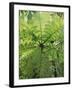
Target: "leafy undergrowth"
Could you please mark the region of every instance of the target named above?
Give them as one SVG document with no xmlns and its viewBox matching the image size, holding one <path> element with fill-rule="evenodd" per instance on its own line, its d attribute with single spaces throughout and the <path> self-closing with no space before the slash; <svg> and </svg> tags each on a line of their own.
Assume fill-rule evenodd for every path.
<svg viewBox="0 0 72 90">
<path fill-rule="evenodd" d="M 20 41 L 19 44 L 19 78 L 22 79 L 41 78 L 56 77 L 63 77 L 64 75 L 64 14 L 61 12 L 48 12 L 32 11 L 28 11 L 20 10 L 19 13 L 19 33 L 20 31 L 19 36 Z"/>
</svg>

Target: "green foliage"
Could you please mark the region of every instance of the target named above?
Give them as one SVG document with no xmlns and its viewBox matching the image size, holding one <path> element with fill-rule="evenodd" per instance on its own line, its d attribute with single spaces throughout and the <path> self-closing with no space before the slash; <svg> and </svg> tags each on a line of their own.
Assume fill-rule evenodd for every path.
<svg viewBox="0 0 72 90">
<path fill-rule="evenodd" d="M 60 12 L 48 12 L 32 11 L 28 11 L 20 10 L 19 13 L 19 78 L 22 79 L 39 78 L 57 77 L 63 77 L 64 75 L 64 13 Z"/>
</svg>

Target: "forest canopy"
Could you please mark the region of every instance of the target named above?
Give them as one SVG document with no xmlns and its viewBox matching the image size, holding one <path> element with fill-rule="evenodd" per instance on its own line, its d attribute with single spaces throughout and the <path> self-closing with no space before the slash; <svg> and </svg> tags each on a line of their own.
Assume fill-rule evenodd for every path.
<svg viewBox="0 0 72 90">
<path fill-rule="evenodd" d="M 64 75 L 64 13 L 62 12 L 39 11 L 34 11 L 20 10 L 19 13 L 19 79 L 25 79 L 40 78 L 44 78 L 59 77 L 63 77 Z"/>
</svg>

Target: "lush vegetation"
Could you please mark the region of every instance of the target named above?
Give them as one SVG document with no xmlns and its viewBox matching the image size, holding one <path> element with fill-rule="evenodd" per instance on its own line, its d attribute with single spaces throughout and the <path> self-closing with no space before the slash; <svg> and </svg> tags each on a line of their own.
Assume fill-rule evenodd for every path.
<svg viewBox="0 0 72 90">
<path fill-rule="evenodd" d="M 30 11 L 20 10 L 19 13 L 19 78 L 22 79 L 40 78 L 57 77 L 63 77 L 64 75 L 64 13 L 60 12 L 47 12 L 43 11 L 45 12 L 37 11 Z"/>
</svg>

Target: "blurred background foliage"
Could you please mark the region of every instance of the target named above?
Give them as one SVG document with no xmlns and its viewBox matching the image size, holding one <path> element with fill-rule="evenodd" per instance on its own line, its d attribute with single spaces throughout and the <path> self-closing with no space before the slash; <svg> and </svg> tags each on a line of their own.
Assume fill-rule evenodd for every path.
<svg viewBox="0 0 72 90">
<path fill-rule="evenodd" d="M 20 10 L 19 13 L 19 77 L 20 79 L 24 79 L 39 78 L 62 77 L 64 76 L 64 13 L 62 12 L 52 12 L 48 11 L 50 12 L 42 11 L 30 11 Z"/>
</svg>

